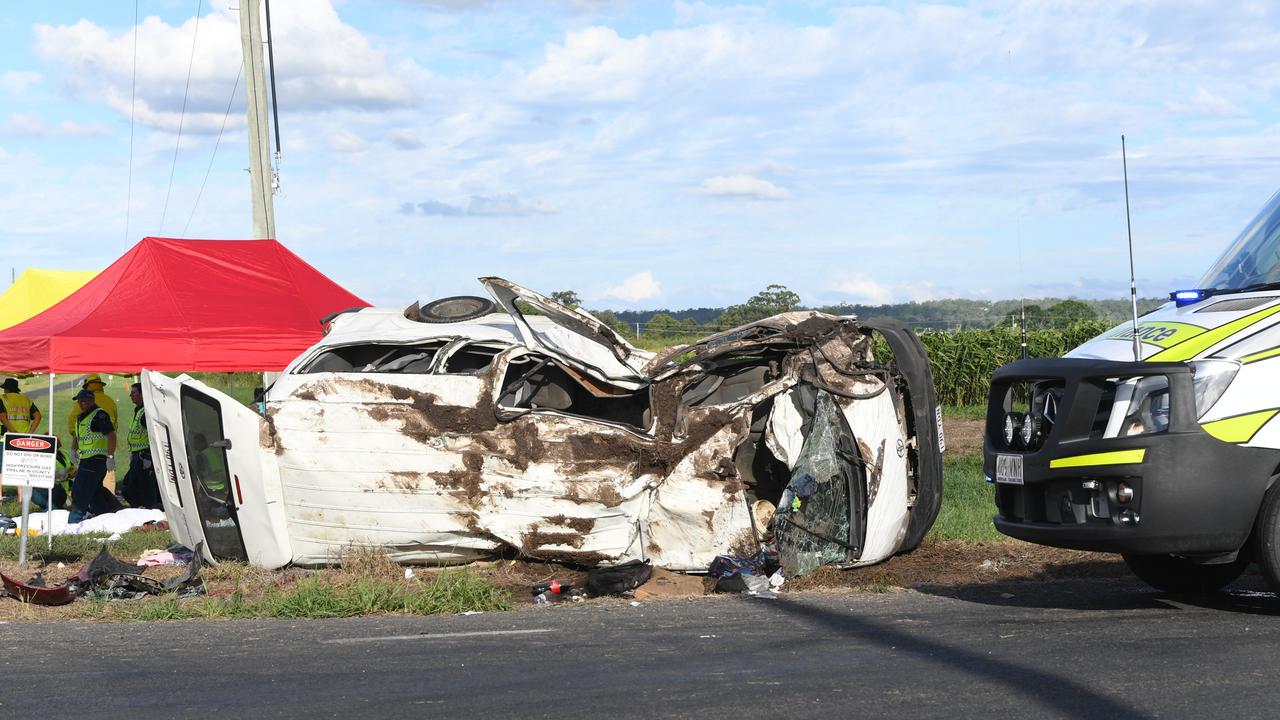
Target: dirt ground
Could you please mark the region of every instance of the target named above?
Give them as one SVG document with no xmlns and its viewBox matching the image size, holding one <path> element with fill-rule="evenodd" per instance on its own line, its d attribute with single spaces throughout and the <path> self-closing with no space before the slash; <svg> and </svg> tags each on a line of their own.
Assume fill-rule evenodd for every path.
<svg viewBox="0 0 1280 720">
<path fill-rule="evenodd" d="M 948 455 L 961 455 L 973 453 L 981 453 L 983 446 L 983 436 L 985 420 L 965 418 L 944 418 L 944 433 Z"/>
<path fill-rule="evenodd" d="M 807 576 L 786 582 L 783 593 L 840 590 L 876 592 L 932 586 L 969 586 L 1017 581 L 1054 581 L 1082 578 L 1131 577 L 1119 556 L 1048 548 L 1012 540 L 984 545 L 952 541 L 930 543 L 913 552 L 870 567 L 847 570 L 823 568 Z M 532 605 L 531 587 L 536 583 L 553 579 L 583 583 L 586 573 L 555 564 L 514 560 L 499 560 L 471 564 L 468 569 L 487 578 L 493 585 L 511 591 L 513 604 L 517 609 Z M 208 597 L 226 597 L 236 590 L 249 597 L 287 586 L 314 573 L 331 573 L 339 583 L 348 570 L 311 570 L 291 569 L 275 572 L 238 565 L 227 564 L 205 568 L 203 574 Z M 62 608 L 28 606 L 12 599 L 0 599 L 0 620 L 48 621 L 82 619 L 81 600 Z M 646 601 L 710 593 L 714 581 L 706 576 L 666 577 L 660 583 L 655 575 L 654 587 L 642 587 L 638 597 Z M 74 574 L 79 568 L 50 566 L 41 570 L 48 585 L 55 585 Z M 0 572 L 23 581 L 33 577 L 38 568 L 18 569 L 8 562 L 0 564 Z M 158 567 L 145 570 L 146 576 L 161 579 L 180 573 L 180 567 Z M 373 571 L 401 577 L 405 569 L 388 562 Z M 414 573 L 423 580 L 442 570 L 438 568 L 413 568 Z"/>
</svg>

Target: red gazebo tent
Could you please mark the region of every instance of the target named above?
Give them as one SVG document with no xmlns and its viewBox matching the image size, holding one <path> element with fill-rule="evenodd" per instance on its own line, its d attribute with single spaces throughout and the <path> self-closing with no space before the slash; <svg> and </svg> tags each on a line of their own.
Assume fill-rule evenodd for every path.
<svg viewBox="0 0 1280 720">
<path fill-rule="evenodd" d="M 142 369 L 219 372 L 279 370 L 322 336 L 321 318 L 333 312 L 367 305 L 274 240 L 193 240 L 147 237 L 91 281 L 46 311 L 0 333 L 0 371 L 42 373 L 109 372 L 134 373 Z"/>
</svg>

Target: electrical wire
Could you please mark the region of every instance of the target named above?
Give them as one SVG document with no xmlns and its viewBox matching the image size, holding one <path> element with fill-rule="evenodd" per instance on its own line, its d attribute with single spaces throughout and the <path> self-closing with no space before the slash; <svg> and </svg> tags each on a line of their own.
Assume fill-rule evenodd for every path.
<svg viewBox="0 0 1280 720">
<path fill-rule="evenodd" d="M 223 134 L 243 71 L 243 62 L 241 62 L 227 105 L 223 120 L 215 143 L 206 173 L 203 179 L 190 215 L 182 233 L 185 238 L 198 207 L 217 154 Z"/>
<path fill-rule="evenodd" d="M 130 132 L 129 153 L 126 201 L 126 223 L 124 233 L 124 243 L 126 250 L 129 246 L 130 236 L 132 170 L 134 150 L 135 122 L 137 54 L 138 32 L 139 0 L 135 0 L 133 51 L 133 59 L 131 83 L 130 124 Z"/>
<path fill-rule="evenodd" d="M 180 118 L 170 177 L 160 224 L 162 235 L 176 170 L 176 165 L 179 152 L 183 126 L 185 117 L 185 109 L 188 99 L 190 82 L 194 60 L 194 56 L 198 35 L 198 31 L 203 0 L 197 0 L 197 8 L 195 16 L 195 25 L 193 31 L 193 37 L 189 62 L 188 72 L 180 114 Z"/>
</svg>

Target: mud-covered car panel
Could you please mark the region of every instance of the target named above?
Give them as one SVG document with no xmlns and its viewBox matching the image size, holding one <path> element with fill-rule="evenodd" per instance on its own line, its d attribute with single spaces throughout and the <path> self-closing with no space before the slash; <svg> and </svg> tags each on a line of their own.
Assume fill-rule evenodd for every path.
<svg viewBox="0 0 1280 720">
<path fill-rule="evenodd" d="M 511 549 L 526 556 L 590 566 L 642 559 L 673 570 L 704 571 L 717 554 L 750 555 L 760 550 L 764 529 L 753 525 L 753 503 L 780 501 L 813 428 L 819 392 L 846 430 L 859 477 L 850 517 L 858 541 L 820 561 L 845 566 L 879 562 L 898 551 L 906 534 L 920 460 L 939 448 L 918 446 L 906 417 L 910 392 L 893 363 L 875 358 L 870 334 L 854 320 L 807 311 L 777 316 L 652 359 L 622 383 L 569 359 L 540 344 L 531 347 L 513 319 L 488 316 L 466 323 L 422 324 L 368 310 L 338 318 L 325 341 L 302 356 L 267 392 L 258 453 L 265 490 L 254 497 L 278 498 L 278 512 L 253 514 L 257 518 L 277 517 L 287 538 L 288 562 L 304 565 L 332 564 L 353 546 L 377 546 L 402 562 L 465 562 Z M 315 372 L 313 364 L 326 347 L 359 342 L 432 346 L 437 340 L 452 348 L 480 342 L 487 351 L 462 374 L 446 373 L 443 357 L 435 359 L 429 372 Z M 547 336 L 570 332 L 544 316 L 529 316 L 522 321 Z M 188 522 L 183 532 L 198 532 L 201 524 Z"/>
</svg>

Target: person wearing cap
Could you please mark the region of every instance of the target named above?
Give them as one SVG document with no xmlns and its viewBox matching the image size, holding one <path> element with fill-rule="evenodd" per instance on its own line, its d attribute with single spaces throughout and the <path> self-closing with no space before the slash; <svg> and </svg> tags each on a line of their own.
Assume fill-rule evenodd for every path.
<svg viewBox="0 0 1280 720">
<path fill-rule="evenodd" d="M 135 406 L 132 420 L 126 435 L 126 443 L 131 455 L 129 468 L 121 483 L 121 491 L 130 506 L 137 508 L 161 508 L 157 481 L 151 455 L 141 383 L 132 383 L 130 390 L 130 398 Z"/>
<path fill-rule="evenodd" d="M 7 417 L 3 425 L 9 432 L 18 433 L 33 433 L 37 431 L 42 418 L 41 413 L 32 401 L 20 392 L 18 381 L 14 378 L 6 378 L 0 386 L 3 391 L 0 395 Z"/>
<path fill-rule="evenodd" d="M 111 508 L 99 495 L 104 489 L 102 483 L 108 471 L 114 470 L 115 463 L 114 456 L 117 440 L 115 427 L 106 411 L 96 405 L 93 391 L 86 388 L 79 391 L 74 398 L 81 412 L 77 417 L 73 442 L 73 459 L 78 454 L 79 466 L 72 484 L 72 508 L 68 519 L 68 523 L 78 523 L 91 513 L 110 512 Z"/>
<path fill-rule="evenodd" d="M 116 402 L 105 393 L 105 384 L 97 373 L 86 375 L 81 388 L 93 391 L 96 405 L 107 413 L 113 427 L 119 427 Z M 76 430 L 75 426 L 80 413 L 79 408 L 73 406 L 68 416 L 68 433 L 74 438 Z"/>
</svg>

